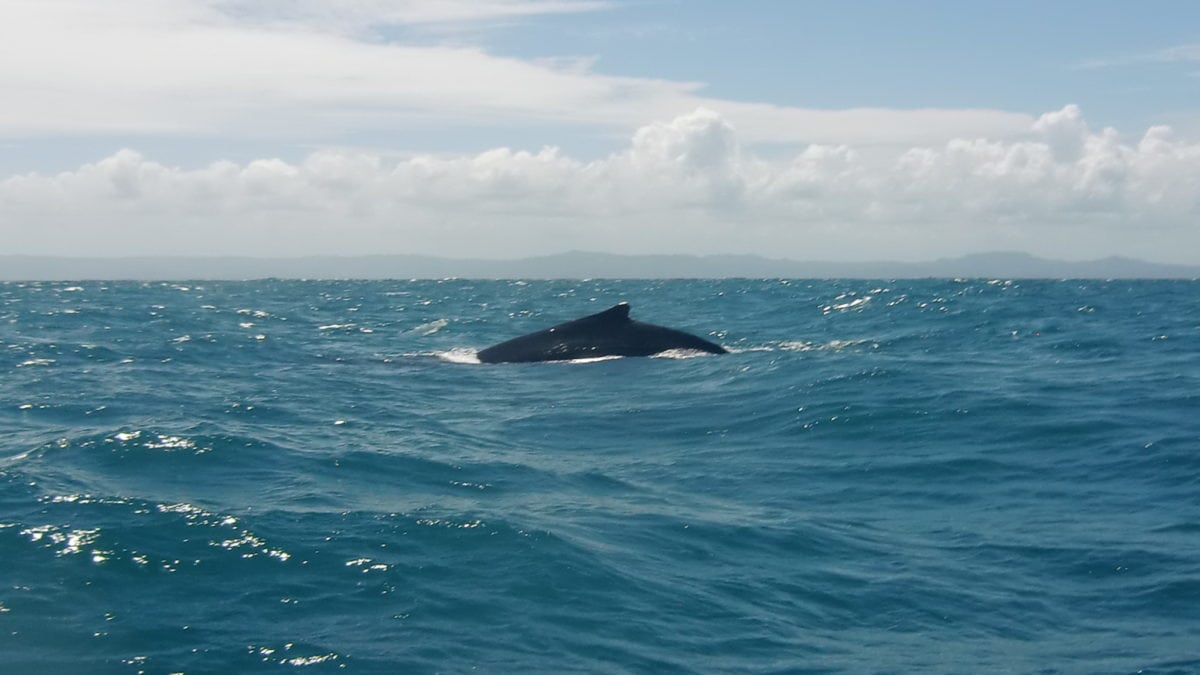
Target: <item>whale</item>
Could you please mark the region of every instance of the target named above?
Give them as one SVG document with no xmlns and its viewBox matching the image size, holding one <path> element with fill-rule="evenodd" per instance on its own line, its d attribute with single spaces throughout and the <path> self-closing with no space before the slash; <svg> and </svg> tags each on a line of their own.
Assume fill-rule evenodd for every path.
<svg viewBox="0 0 1200 675">
<path fill-rule="evenodd" d="M 713 354 L 728 353 L 721 345 L 682 331 L 630 319 L 630 304 L 622 302 L 606 310 L 503 342 L 479 351 L 477 357 L 481 363 L 518 363 L 572 360 L 616 356 L 650 356 L 670 350 L 691 350 Z"/>
</svg>

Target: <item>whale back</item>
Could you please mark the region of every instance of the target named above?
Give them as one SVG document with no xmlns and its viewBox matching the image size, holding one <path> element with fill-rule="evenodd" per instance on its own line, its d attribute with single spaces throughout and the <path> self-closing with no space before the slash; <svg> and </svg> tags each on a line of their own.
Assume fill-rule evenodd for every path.
<svg viewBox="0 0 1200 675">
<path fill-rule="evenodd" d="M 568 360 L 606 356 L 647 356 L 671 349 L 691 349 L 713 353 L 726 353 L 722 347 L 685 332 L 632 320 L 630 316 L 630 304 L 622 302 L 603 311 L 509 340 L 480 351 L 477 357 L 484 363 Z"/>
<path fill-rule="evenodd" d="M 560 324 L 550 329 L 555 331 L 572 327 L 579 327 L 592 325 L 599 326 L 615 326 L 630 323 L 630 307 L 628 303 L 623 302 L 600 312 Z"/>
</svg>

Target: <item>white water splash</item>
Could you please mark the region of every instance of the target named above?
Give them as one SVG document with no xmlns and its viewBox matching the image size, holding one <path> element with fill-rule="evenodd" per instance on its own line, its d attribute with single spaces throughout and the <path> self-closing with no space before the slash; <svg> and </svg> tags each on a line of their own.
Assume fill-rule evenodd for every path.
<svg viewBox="0 0 1200 675">
<path fill-rule="evenodd" d="M 422 324 L 410 330 L 409 333 L 416 333 L 424 336 L 433 335 L 449 324 L 447 319 L 442 318 Z"/>
<path fill-rule="evenodd" d="M 460 364 L 480 364 L 477 350 L 465 348 L 456 348 L 446 351 L 431 352 L 416 354 L 423 356 L 434 356 L 444 361 Z"/>
</svg>

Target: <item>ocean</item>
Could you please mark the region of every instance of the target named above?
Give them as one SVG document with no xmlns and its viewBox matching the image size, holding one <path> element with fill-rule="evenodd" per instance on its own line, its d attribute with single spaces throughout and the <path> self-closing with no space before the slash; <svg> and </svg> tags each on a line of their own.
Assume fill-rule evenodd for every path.
<svg viewBox="0 0 1200 675">
<path fill-rule="evenodd" d="M 73 282 L 0 283 L 0 671 L 7 673 L 910 673 L 1200 673 L 1200 281 L 771 280 Z M 629 301 L 634 318 L 693 332 L 728 347 L 730 355 L 623 358 L 581 363 L 479 364 L 473 354 L 485 346 L 609 307 Z"/>
</svg>

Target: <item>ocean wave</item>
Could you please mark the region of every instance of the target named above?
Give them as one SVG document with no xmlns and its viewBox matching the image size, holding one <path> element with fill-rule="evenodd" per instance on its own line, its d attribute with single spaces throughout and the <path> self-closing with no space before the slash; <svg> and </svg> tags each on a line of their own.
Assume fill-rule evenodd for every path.
<svg viewBox="0 0 1200 675">
<path fill-rule="evenodd" d="M 1083 672 L 1189 669 L 1199 635 L 1189 627 L 1197 597 L 1197 465 L 1200 297 L 1195 283 L 1115 282 L 855 281 L 285 281 L 126 284 L 5 285 L 1 332 L 0 549 L 4 664 L 12 671 L 264 672 L 292 668 L 351 672 L 524 671 L 737 672 L 805 669 L 836 672 L 1062 669 Z M 715 358 L 614 359 L 601 364 L 479 368 L 475 347 L 620 299 L 637 303 L 639 315 L 662 325 L 706 328 L 733 353 Z"/>
</svg>

